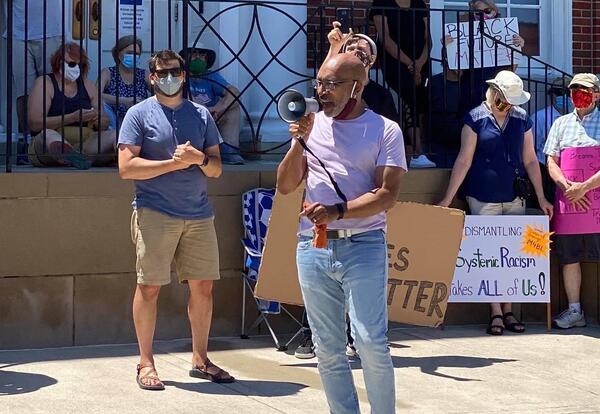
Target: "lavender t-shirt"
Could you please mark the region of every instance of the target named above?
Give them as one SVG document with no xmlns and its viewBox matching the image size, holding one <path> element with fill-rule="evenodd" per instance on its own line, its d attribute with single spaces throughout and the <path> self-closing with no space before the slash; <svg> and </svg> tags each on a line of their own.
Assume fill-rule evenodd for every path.
<svg viewBox="0 0 600 414">
<path fill-rule="evenodd" d="M 367 109 L 362 115 L 355 119 L 338 121 L 326 116 L 321 112 L 316 114 L 313 128 L 306 145 L 321 160 L 332 175 L 349 202 L 376 188 L 375 177 L 376 167 L 383 166 L 400 167 L 407 170 L 403 136 L 398 124 Z M 331 182 L 326 173 L 316 159 L 306 152 L 308 169 L 306 189 L 306 201 L 310 203 L 318 202 L 328 205 L 342 202 L 335 191 Z M 328 225 L 328 229 L 355 229 L 366 230 L 385 229 L 386 225 L 385 211 L 368 217 L 337 220 Z M 300 223 L 300 232 L 311 229 L 314 225 L 303 216 Z"/>
</svg>

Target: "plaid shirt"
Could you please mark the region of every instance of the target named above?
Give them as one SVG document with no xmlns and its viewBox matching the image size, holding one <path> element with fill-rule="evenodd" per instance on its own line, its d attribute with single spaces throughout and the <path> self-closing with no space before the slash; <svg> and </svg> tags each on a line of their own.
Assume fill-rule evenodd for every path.
<svg viewBox="0 0 600 414">
<path fill-rule="evenodd" d="M 580 119 L 577 114 L 576 110 L 557 119 L 553 124 L 549 132 L 547 140 L 544 149 L 544 153 L 549 156 L 560 156 L 561 151 L 566 148 L 600 146 L 600 112 L 596 107 L 593 112 Z"/>
</svg>

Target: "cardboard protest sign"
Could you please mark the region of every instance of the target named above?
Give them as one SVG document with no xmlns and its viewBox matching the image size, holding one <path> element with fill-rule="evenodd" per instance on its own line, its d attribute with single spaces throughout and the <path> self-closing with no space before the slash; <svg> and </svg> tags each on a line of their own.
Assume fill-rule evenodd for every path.
<svg viewBox="0 0 600 414">
<path fill-rule="evenodd" d="M 556 188 L 555 209 L 553 221 L 553 230 L 558 234 L 583 234 L 600 233 L 600 189 L 596 189 L 587 193 L 587 196 L 592 205 L 590 209 L 585 211 L 577 208 L 566 199 L 561 189 Z M 575 182 L 583 182 L 600 170 L 600 146 L 593 147 L 567 148 L 560 153 L 560 168 L 566 179 Z"/>
<path fill-rule="evenodd" d="M 479 21 L 473 22 L 474 60 L 474 68 L 503 66 L 520 63 L 520 53 L 515 53 L 510 49 L 497 43 L 492 39 L 496 39 L 506 44 L 512 45 L 514 35 L 519 35 L 518 19 L 515 17 L 484 20 L 484 33 L 492 37 L 482 36 Z M 446 46 L 449 69 L 468 69 L 470 65 L 470 49 L 469 22 L 445 24 L 444 31 L 445 35 L 453 37 L 453 42 Z M 520 46 L 514 48 L 521 50 Z"/>
<path fill-rule="evenodd" d="M 388 234 L 387 232 L 389 266 L 388 299 L 389 320 L 423 326 L 437 326 L 443 323 L 464 222 L 464 213 L 459 210 L 403 202 L 398 204 L 388 212 Z M 299 188 L 296 192 L 286 195 L 276 194 L 274 201 L 255 294 L 259 298 L 300 305 L 303 303 L 298 280 L 295 258 L 296 234 L 303 190 Z"/>
<path fill-rule="evenodd" d="M 450 302 L 503 302 L 527 302 L 550 303 L 550 242 L 549 221 L 547 216 L 469 216 L 465 219 L 464 234 L 456 264 L 456 268 L 451 287 Z"/>
</svg>

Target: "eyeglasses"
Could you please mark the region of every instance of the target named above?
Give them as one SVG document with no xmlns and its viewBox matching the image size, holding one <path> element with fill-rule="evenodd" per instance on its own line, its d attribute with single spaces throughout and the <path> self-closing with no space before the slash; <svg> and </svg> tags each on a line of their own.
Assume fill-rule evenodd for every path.
<svg viewBox="0 0 600 414">
<path fill-rule="evenodd" d="M 178 68 L 156 70 L 155 73 L 158 77 L 159 78 L 167 78 L 169 74 L 173 77 L 177 77 L 181 76 L 182 72 L 182 70 L 179 66 Z"/>
<path fill-rule="evenodd" d="M 486 8 L 482 10 L 478 10 L 481 11 L 483 11 L 483 13 L 488 15 L 493 13 L 494 11 L 494 9 L 492 8 Z"/>
<path fill-rule="evenodd" d="M 354 82 L 354 80 L 346 80 L 340 81 L 326 80 L 322 81 L 318 79 L 313 79 L 312 82 L 312 86 L 316 89 L 323 87 L 326 91 L 332 91 L 339 85 L 348 82 Z"/>
<path fill-rule="evenodd" d="M 74 68 L 80 63 L 76 62 L 69 62 L 65 61 L 65 63 L 67 66 L 71 68 Z"/>
</svg>

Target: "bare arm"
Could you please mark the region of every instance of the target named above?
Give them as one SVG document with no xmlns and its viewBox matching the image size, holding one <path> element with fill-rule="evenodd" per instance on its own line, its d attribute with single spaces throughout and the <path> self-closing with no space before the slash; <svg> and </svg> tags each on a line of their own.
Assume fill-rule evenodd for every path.
<svg viewBox="0 0 600 414">
<path fill-rule="evenodd" d="M 396 42 L 393 41 L 390 36 L 388 23 L 387 22 L 387 17 L 381 15 L 377 15 L 372 17 L 377 31 L 382 38 L 383 43 L 385 47 L 385 51 L 391 55 L 394 58 L 398 60 L 402 63 L 408 66 L 412 65 L 412 61 L 399 47 Z"/>
<path fill-rule="evenodd" d="M 368 217 L 386 211 L 394 206 L 397 200 L 400 190 L 401 178 L 406 171 L 400 167 L 382 166 L 376 168 L 375 188 L 357 198 L 346 203 L 346 210 L 344 214 L 344 218 L 355 218 Z M 336 205 L 324 205 L 318 202 L 306 207 L 301 213 L 314 223 L 315 225 L 326 224 L 338 219 L 340 214 Z"/>
<path fill-rule="evenodd" d="M 44 75 L 37 78 L 30 92 L 28 100 L 28 118 L 31 131 L 40 131 L 44 128 L 43 119 L 46 117 L 46 123 L 45 127 L 49 129 L 57 129 L 63 126 L 63 118 L 61 115 L 57 116 L 47 117 L 46 116 L 49 110 L 53 96 L 54 90 L 50 79 L 46 79 L 46 88 L 44 89 Z M 76 123 L 79 119 L 79 111 L 64 115 L 64 124 Z M 46 103 L 44 109 L 44 101 Z"/>
<path fill-rule="evenodd" d="M 144 180 L 151 179 L 170 172 L 182 169 L 189 168 L 189 164 L 172 159 L 166 160 L 147 160 L 139 156 L 141 147 L 132 145 L 120 144 L 119 146 L 118 161 L 120 178 L 127 179 Z"/>
<path fill-rule="evenodd" d="M 314 113 L 311 113 L 300 120 L 296 123 L 290 125 L 289 130 L 292 137 L 291 147 L 278 167 L 277 174 L 277 190 L 283 194 L 287 194 L 295 190 L 300 184 L 305 176 L 307 169 L 307 161 L 303 154 L 303 148 L 294 137 L 308 137 L 314 121 Z"/>
<path fill-rule="evenodd" d="M 219 144 L 211 146 L 205 149 L 204 154 L 208 159 L 208 164 L 205 166 L 201 166 L 199 167 L 206 176 L 213 178 L 218 178 L 222 173 L 222 164 L 220 155 Z"/>
<path fill-rule="evenodd" d="M 84 83 L 90 99 L 93 110 L 98 113 L 100 117 L 100 121 L 94 121 L 94 125 L 97 129 L 102 130 L 108 129 L 110 122 L 110 120 L 106 113 L 105 113 L 102 99 L 98 99 L 98 93 L 96 85 L 90 80 L 86 79 Z"/>
<path fill-rule="evenodd" d="M 446 207 L 450 205 L 464 180 L 471 166 L 477 142 L 477 135 L 468 125 L 464 125 L 462 130 L 461 139 L 461 146 L 459 154 L 453 168 L 447 190 L 443 200 L 439 204 Z"/>
<path fill-rule="evenodd" d="M 560 158 L 557 156 L 547 156 L 547 164 L 548 172 L 553 181 L 555 182 L 558 187 L 565 191 L 570 185 L 559 166 L 559 162 Z"/>
<path fill-rule="evenodd" d="M 401 178 L 406 172 L 403 168 L 399 167 L 386 166 L 384 167 L 377 167 L 376 172 L 376 182 L 377 188 L 347 203 L 347 210 L 344 215 L 344 218 L 354 218 L 367 217 L 390 209 L 396 204 L 400 191 Z"/>
</svg>

